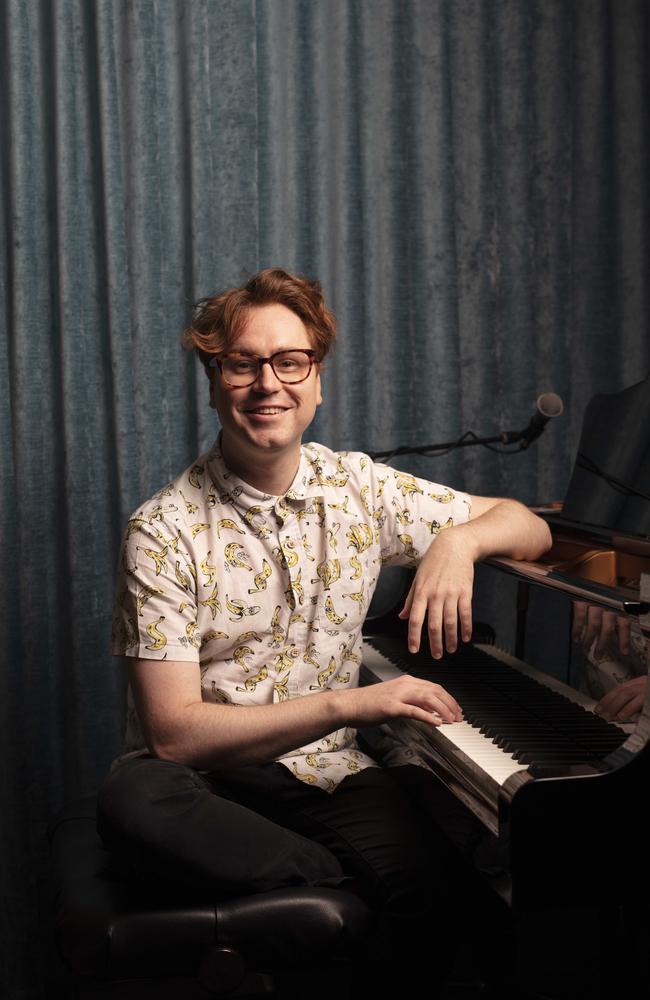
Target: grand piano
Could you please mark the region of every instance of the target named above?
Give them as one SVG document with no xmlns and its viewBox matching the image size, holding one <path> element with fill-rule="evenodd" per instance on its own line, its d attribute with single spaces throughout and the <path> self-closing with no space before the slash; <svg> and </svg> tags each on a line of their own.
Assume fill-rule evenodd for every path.
<svg viewBox="0 0 650 1000">
<path fill-rule="evenodd" d="M 596 397 L 587 409 L 576 463 L 564 502 L 533 508 L 550 524 L 554 546 L 536 563 L 494 558 L 478 567 L 474 603 L 475 632 L 470 643 L 434 662 L 426 647 L 413 656 L 406 649 L 405 632 L 391 605 L 391 591 L 399 603 L 410 582 L 404 571 L 395 571 L 368 617 L 365 629 L 362 683 L 373 683 L 407 672 L 441 683 L 462 706 L 465 722 L 437 727 L 399 719 L 362 734 L 369 746 L 387 765 L 413 763 L 431 773 L 453 796 L 470 832 L 459 849 L 473 853 L 476 866 L 511 915 L 519 948 L 517 983 L 531 974 L 531 954 L 538 956 L 533 995 L 559 997 L 615 995 L 638 961 L 638 942 L 631 937 L 648 928 L 646 859 L 648 824 L 645 799 L 650 785 L 650 686 L 647 682 L 650 645 L 650 381 L 645 381 L 619 394 Z"/>
</svg>

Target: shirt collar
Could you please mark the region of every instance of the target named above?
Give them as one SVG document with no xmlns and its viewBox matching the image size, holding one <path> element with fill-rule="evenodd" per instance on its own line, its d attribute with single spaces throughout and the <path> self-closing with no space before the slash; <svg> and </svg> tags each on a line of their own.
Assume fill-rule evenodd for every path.
<svg viewBox="0 0 650 1000">
<path fill-rule="evenodd" d="M 231 502 L 238 506 L 247 507 L 252 504 L 271 503 L 275 507 L 279 500 L 292 501 L 300 501 L 324 496 L 324 485 L 319 474 L 319 457 L 313 448 L 301 447 L 301 455 L 298 469 L 293 481 L 286 493 L 281 497 L 262 492 L 238 477 L 228 469 L 223 458 L 220 445 L 221 435 L 219 435 L 208 455 L 207 466 L 210 477 L 223 502 Z"/>
</svg>

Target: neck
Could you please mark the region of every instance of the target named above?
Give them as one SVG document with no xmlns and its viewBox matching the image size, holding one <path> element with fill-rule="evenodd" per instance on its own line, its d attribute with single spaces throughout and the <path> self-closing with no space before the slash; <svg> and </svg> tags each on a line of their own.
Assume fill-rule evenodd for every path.
<svg viewBox="0 0 650 1000">
<path fill-rule="evenodd" d="M 300 461 L 300 444 L 283 453 L 271 452 L 249 456 L 239 442 L 233 445 L 222 432 L 220 446 L 224 461 L 229 470 L 242 480 L 259 491 L 275 496 L 281 496 L 288 490 L 296 475 Z"/>
</svg>

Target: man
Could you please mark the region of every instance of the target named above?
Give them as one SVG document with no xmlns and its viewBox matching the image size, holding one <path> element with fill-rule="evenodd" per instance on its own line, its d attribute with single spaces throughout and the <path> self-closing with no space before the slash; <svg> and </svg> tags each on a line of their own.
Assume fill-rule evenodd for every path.
<svg viewBox="0 0 650 1000">
<path fill-rule="evenodd" d="M 408 649 L 418 650 L 425 616 L 433 658 L 456 649 L 459 626 L 463 640 L 470 640 L 473 564 L 494 553 L 533 559 L 549 546 L 545 524 L 514 501 L 471 497 L 374 463 L 361 454 L 341 454 L 300 442 L 321 401 L 321 365 L 336 331 L 317 284 L 271 268 L 253 277 L 245 286 L 200 302 L 184 343 L 198 349 L 210 380 L 210 398 L 223 427 L 215 447 L 135 513 L 127 526 L 116 606 L 114 652 L 129 656 L 129 678 L 136 711 L 129 713 L 126 756 L 115 766 L 100 796 L 99 828 L 107 841 L 130 857 L 139 870 L 209 892 L 250 892 L 298 884 L 354 886 L 378 912 L 375 955 L 377 983 L 390 983 L 390 951 L 409 956 L 413 975 L 438 941 L 436 979 L 445 977 L 450 921 L 435 906 L 453 897 L 448 849 L 396 779 L 358 746 L 356 728 L 398 717 L 418 719 L 436 726 L 461 720 L 462 708 L 440 685 L 407 676 L 365 688 L 358 687 L 361 627 L 382 562 L 419 565 L 401 616 L 408 619 Z M 405 986 L 403 962 L 397 983 Z"/>
</svg>

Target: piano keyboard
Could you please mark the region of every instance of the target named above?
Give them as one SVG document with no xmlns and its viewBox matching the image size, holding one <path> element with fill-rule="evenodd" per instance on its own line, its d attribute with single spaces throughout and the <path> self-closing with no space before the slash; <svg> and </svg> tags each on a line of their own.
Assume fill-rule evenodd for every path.
<svg viewBox="0 0 650 1000">
<path fill-rule="evenodd" d="M 528 765 L 519 763 L 511 754 L 498 747 L 492 739 L 482 734 L 480 730 L 466 720 L 461 722 L 450 724 L 443 724 L 438 730 L 436 735 L 444 738 L 448 743 L 473 761 L 493 780 L 500 785 L 513 773 L 528 770 Z M 396 664 L 368 642 L 364 642 L 363 655 L 363 666 L 379 681 L 390 680 L 405 673 Z"/>
<path fill-rule="evenodd" d="M 631 727 L 608 723 L 592 712 L 595 702 L 557 680 L 538 673 L 524 663 L 494 647 L 476 644 L 464 646 L 457 652 L 437 661 L 424 652 L 414 655 L 405 653 L 403 643 L 393 636 L 364 639 L 363 656 L 364 676 L 374 681 L 385 681 L 406 673 L 440 683 L 460 703 L 465 721 L 436 727 L 411 720 L 397 720 L 386 725 L 393 736 L 421 754 L 461 798 L 470 795 L 469 805 L 491 829 L 495 828 L 499 790 L 511 776 L 522 772 L 530 779 L 550 768 L 560 773 L 580 765 L 590 770 L 601 770 L 601 761 L 624 742 Z"/>
</svg>

